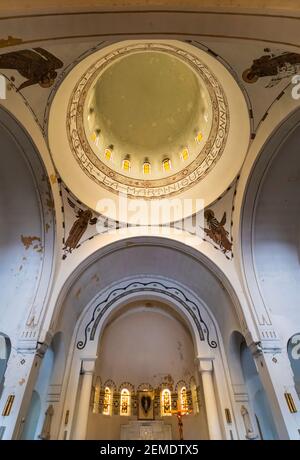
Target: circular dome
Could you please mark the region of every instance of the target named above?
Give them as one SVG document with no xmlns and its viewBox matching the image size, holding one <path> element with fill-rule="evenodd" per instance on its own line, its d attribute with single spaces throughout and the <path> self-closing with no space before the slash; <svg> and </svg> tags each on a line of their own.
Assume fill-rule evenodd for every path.
<svg viewBox="0 0 300 460">
<path fill-rule="evenodd" d="M 112 169 L 127 177 L 145 179 L 144 162 L 151 164 L 151 171 L 147 173 L 147 178 L 151 180 L 170 176 L 189 164 L 195 159 L 201 150 L 196 140 L 198 133 L 201 133 L 203 146 L 210 133 L 212 112 L 210 96 L 204 84 L 195 71 L 182 60 L 165 52 L 153 51 L 149 50 L 125 55 L 108 66 L 97 78 L 91 89 L 86 103 L 87 137 L 95 155 Z M 169 159 L 171 167 L 168 171 L 163 168 L 164 159 Z M 105 149 L 111 149 L 111 157 L 106 158 Z"/>
<path fill-rule="evenodd" d="M 67 75 L 58 88 L 50 109 L 48 131 L 48 140 L 54 163 L 65 184 L 82 203 L 111 219 L 136 224 L 135 205 L 134 200 L 151 201 L 162 208 L 171 204 L 169 198 L 181 198 L 172 202 L 172 215 L 160 212 L 153 218 L 151 209 L 145 207 L 145 213 L 151 214 L 151 225 L 158 225 L 188 217 L 212 203 L 227 189 L 239 172 L 248 149 L 250 134 L 249 114 L 243 94 L 235 80 L 225 67 L 214 57 L 190 44 L 172 40 L 140 40 L 115 43 L 98 50 L 84 59 Z M 127 196 L 126 206 L 120 197 Z M 128 213 L 122 213 L 125 205 Z"/>
</svg>

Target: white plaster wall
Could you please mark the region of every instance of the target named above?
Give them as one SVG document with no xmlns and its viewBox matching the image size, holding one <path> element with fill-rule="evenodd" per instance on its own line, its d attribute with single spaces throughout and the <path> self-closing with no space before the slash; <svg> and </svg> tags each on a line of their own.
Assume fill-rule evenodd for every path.
<svg viewBox="0 0 300 460">
<path fill-rule="evenodd" d="M 192 338 L 185 325 L 173 316 L 163 307 L 152 301 L 148 303 L 138 303 L 128 307 L 124 313 L 110 323 L 105 329 L 99 345 L 98 359 L 95 372 L 100 376 L 103 383 L 108 379 L 112 379 L 118 387 L 122 382 L 129 382 L 136 387 L 145 381 L 155 387 L 159 386 L 170 375 L 175 384 L 182 378 L 188 383 L 194 372 L 194 361 L 195 353 Z"/>
<path fill-rule="evenodd" d="M 38 277 L 41 269 L 42 255 L 40 250 L 42 237 L 42 225 L 39 206 L 39 201 L 32 173 L 20 146 L 4 126 L 0 124 L 0 133 L 1 145 L 0 156 L 1 160 L 0 177 L 1 188 L 0 203 L 0 276 L 1 293 L 0 310 L 0 331 L 5 333 L 10 337 L 15 335 L 21 323 L 28 308 L 32 304 Z M 21 235 L 40 238 L 40 242 L 36 239 L 27 250 L 21 240 Z"/>
<path fill-rule="evenodd" d="M 76 323 L 83 309 L 95 296 L 112 283 L 130 276 L 155 275 L 166 277 L 177 280 L 198 295 L 212 312 L 218 323 L 226 349 L 232 331 L 241 329 L 239 323 L 233 302 L 223 285 L 209 269 L 187 254 L 169 247 L 163 246 L 169 242 L 163 239 L 153 242 L 149 239 L 148 244 L 139 244 L 138 239 L 133 245 L 131 241 L 126 244 L 121 249 L 112 251 L 107 255 L 90 264 L 78 279 L 72 284 L 64 300 L 59 318 L 55 329 L 64 331 L 66 348 L 68 348 Z"/>
<path fill-rule="evenodd" d="M 299 308 L 300 300 L 300 254 L 299 250 L 300 234 L 300 161 L 299 152 L 300 128 L 298 127 L 282 145 L 267 172 L 257 198 L 257 203 L 253 226 L 253 245 L 254 261 L 259 285 L 264 301 L 271 313 L 274 322 L 285 345 L 290 337 L 300 330 L 300 312 Z"/>
<path fill-rule="evenodd" d="M 98 358 L 95 368 L 95 375 L 100 376 L 103 385 L 107 379 L 112 379 L 117 387 L 124 382 L 129 382 L 136 387 L 142 383 L 148 383 L 156 388 L 171 375 L 175 385 L 180 380 L 184 380 L 189 384 L 190 378 L 195 375 L 195 352 L 191 335 L 187 328 L 178 317 L 170 312 L 169 308 L 158 302 L 153 301 L 149 302 L 136 302 L 125 307 L 123 311 L 116 317 L 112 319 L 105 329 L 99 345 Z M 87 439 L 120 439 L 121 424 L 126 424 L 131 420 L 137 420 L 137 417 L 111 416 L 105 416 L 101 414 L 95 414 L 90 410 L 87 434 Z M 208 439 L 207 426 L 204 403 L 204 398 L 202 393 L 202 401 L 199 401 L 200 411 L 198 415 L 192 414 L 184 418 L 184 433 L 185 439 Z M 178 428 L 176 417 L 156 417 L 156 420 L 163 420 L 168 424 L 172 424 L 172 439 L 179 439 Z"/>
</svg>

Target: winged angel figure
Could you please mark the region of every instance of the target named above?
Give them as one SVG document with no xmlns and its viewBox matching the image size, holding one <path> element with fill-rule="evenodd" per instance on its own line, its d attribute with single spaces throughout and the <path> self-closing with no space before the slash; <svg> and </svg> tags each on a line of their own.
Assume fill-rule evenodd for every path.
<svg viewBox="0 0 300 460">
<path fill-rule="evenodd" d="M 223 216 L 220 222 L 215 218 L 214 212 L 210 209 L 204 211 L 204 216 L 208 224 L 208 228 L 204 228 L 205 233 L 221 248 L 224 253 L 231 250 L 233 244 L 228 240 L 229 233 L 224 227 L 226 220 L 226 212 L 224 212 Z"/>
<path fill-rule="evenodd" d="M 71 253 L 73 249 L 75 249 L 88 227 L 88 225 L 95 225 L 97 222 L 97 217 L 93 217 L 92 211 L 88 209 L 84 210 L 80 208 L 68 198 L 68 202 L 71 207 L 76 211 L 76 219 L 71 228 L 63 249 L 67 252 Z"/>
<path fill-rule="evenodd" d="M 292 52 L 283 52 L 279 50 L 272 52 L 269 48 L 265 48 L 264 50 L 266 54 L 257 59 L 253 60 L 252 66 L 243 72 L 243 79 L 248 83 L 254 83 L 263 77 L 272 77 L 266 86 L 266 88 L 270 88 L 278 84 L 285 78 L 287 78 L 297 74 L 300 72 L 300 54 Z"/>
<path fill-rule="evenodd" d="M 0 69 L 9 69 L 18 71 L 19 74 L 26 79 L 17 89 L 17 92 L 27 87 L 38 84 L 43 88 L 48 88 L 53 85 L 57 76 L 57 69 L 63 68 L 63 62 L 45 49 L 37 47 L 39 48 L 27 49 L 5 53 L 0 55 Z"/>
</svg>

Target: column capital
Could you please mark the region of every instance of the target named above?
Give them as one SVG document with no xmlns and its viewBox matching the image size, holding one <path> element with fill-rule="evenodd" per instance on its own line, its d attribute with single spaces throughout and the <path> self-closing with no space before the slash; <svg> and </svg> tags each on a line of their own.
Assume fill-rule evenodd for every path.
<svg viewBox="0 0 300 460">
<path fill-rule="evenodd" d="M 249 348 L 253 356 L 254 357 L 262 355 L 263 353 L 262 345 L 261 341 L 256 341 L 258 342 L 253 342 L 248 345 Z"/>
<path fill-rule="evenodd" d="M 95 366 L 96 357 L 92 357 L 94 358 L 82 358 L 81 363 L 81 373 L 84 374 L 91 374 L 94 372 Z"/>
<path fill-rule="evenodd" d="M 196 359 L 198 366 L 199 370 L 202 374 L 204 372 L 208 372 L 212 373 L 213 371 L 213 358 L 203 358 L 197 357 Z"/>
</svg>

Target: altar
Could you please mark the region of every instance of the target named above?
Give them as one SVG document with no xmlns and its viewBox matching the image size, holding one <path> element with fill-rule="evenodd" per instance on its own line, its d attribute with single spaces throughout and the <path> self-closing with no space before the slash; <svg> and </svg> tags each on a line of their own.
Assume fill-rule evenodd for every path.
<svg viewBox="0 0 300 460">
<path fill-rule="evenodd" d="M 121 432 L 120 439 L 123 440 L 172 440 L 172 428 L 170 424 L 167 424 L 163 421 L 131 421 L 127 424 L 121 425 Z"/>
</svg>

